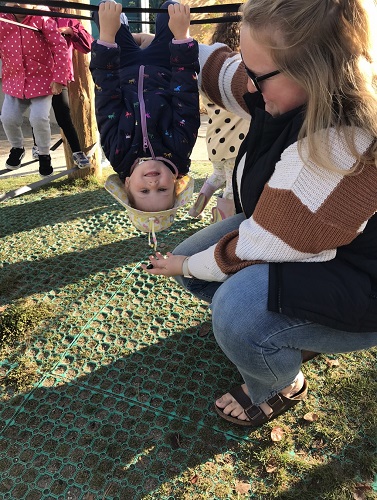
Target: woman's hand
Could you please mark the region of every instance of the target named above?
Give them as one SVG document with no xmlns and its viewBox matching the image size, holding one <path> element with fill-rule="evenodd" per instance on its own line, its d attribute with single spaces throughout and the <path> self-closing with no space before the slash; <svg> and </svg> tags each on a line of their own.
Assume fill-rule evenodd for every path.
<svg viewBox="0 0 377 500">
<path fill-rule="evenodd" d="M 182 269 L 182 265 L 187 256 L 175 255 L 169 252 L 164 257 L 161 253 L 157 252 L 155 256 L 151 255 L 149 258 L 151 264 L 147 265 L 143 264 L 141 266 L 144 270 L 151 274 L 158 275 L 163 275 L 168 277 L 175 276 L 183 274 Z M 152 268 L 148 267 L 152 265 Z"/>
</svg>

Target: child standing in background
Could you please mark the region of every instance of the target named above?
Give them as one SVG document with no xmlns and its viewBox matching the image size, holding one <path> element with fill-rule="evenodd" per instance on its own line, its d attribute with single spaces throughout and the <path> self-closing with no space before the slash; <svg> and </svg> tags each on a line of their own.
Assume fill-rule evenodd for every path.
<svg viewBox="0 0 377 500">
<path fill-rule="evenodd" d="M 52 100 L 52 105 L 57 123 L 62 130 L 72 151 L 73 161 L 79 168 L 84 168 L 89 166 L 90 162 L 80 145 L 79 138 L 71 118 L 69 98 L 69 83 L 74 81 L 73 65 L 72 61 L 73 49 L 85 54 L 90 53 L 93 38 L 86 30 L 80 21 L 70 18 L 63 18 L 56 17 L 51 18 L 56 22 L 58 29 L 63 36 L 68 46 L 68 57 L 69 61 L 68 72 L 68 86 L 64 86 L 60 94 L 53 95 Z M 54 7 L 50 7 L 50 11 L 57 12 L 71 13 L 70 9 L 63 9 Z M 38 148 L 35 143 L 33 147 L 33 157 L 38 159 L 39 153 Z"/>
<path fill-rule="evenodd" d="M 106 2 L 99 5 L 100 38 L 92 46 L 91 68 L 95 84 L 96 100 L 96 115 L 103 149 L 113 168 L 124 182 L 130 206 L 142 212 L 154 212 L 168 210 L 174 206 L 176 193 L 176 178 L 189 172 L 191 152 L 195 143 L 200 122 L 197 74 L 199 70 L 198 55 L 198 44 L 189 35 L 190 11 L 187 5 L 169 2 L 162 5 L 169 10 L 166 14 L 158 14 L 156 21 L 156 36 L 147 48 L 141 49 L 133 37 L 127 25 L 120 22 L 122 5 L 111 2 Z"/>
<path fill-rule="evenodd" d="M 12 147 L 5 166 L 11 170 L 18 169 L 25 154 L 22 130 L 23 114 L 30 106 L 30 116 L 29 120 L 35 135 L 36 144 L 39 150 L 39 172 L 41 176 L 50 176 L 53 172 L 50 154 L 51 132 L 49 116 L 50 112 L 52 95 L 60 94 L 63 87 L 67 82 L 67 71 L 69 66 L 67 45 L 57 28 L 56 23 L 53 19 L 42 16 L 1 14 L 0 18 L 18 22 L 36 29 L 27 28 L 0 21 L 0 41 L 2 64 L 2 75 L 4 98 L 1 114 L 1 120 L 7 137 Z M 32 8 L 32 6 L 25 4 L 16 5 L 25 8 Z"/>
<path fill-rule="evenodd" d="M 232 176 L 237 153 L 242 142 L 246 136 L 251 123 L 219 107 L 202 94 L 203 102 L 208 114 L 208 124 L 206 132 L 208 159 L 212 162 L 213 172 L 203 185 L 194 204 L 189 210 L 189 214 L 193 217 L 199 217 L 208 203 L 214 192 L 220 188 L 225 187 L 222 196 L 217 198 L 217 204 L 212 210 L 212 223 L 234 215 L 235 207 L 233 199 Z M 226 22 L 217 24 L 211 43 L 213 44 L 219 42 L 225 44 L 235 52 L 239 52 L 239 22 Z"/>
</svg>

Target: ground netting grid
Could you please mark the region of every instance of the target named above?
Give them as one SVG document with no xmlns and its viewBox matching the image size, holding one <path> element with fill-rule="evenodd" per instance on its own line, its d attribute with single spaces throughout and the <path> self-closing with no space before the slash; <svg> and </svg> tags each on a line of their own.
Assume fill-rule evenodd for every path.
<svg viewBox="0 0 377 500">
<path fill-rule="evenodd" d="M 10 201 L 0 209 L 1 260 L 2 304 L 25 297 L 51 304 L 56 314 L 44 326 L 54 333 L 56 344 L 52 345 L 41 335 L 29 346 L 28 351 L 40 369 L 40 380 L 30 392 L 13 396 L 1 405 L 2 434 L 0 445 L 1 499 L 132 499 L 141 498 L 191 467 L 234 452 L 238 440 L 246 438 L 243 432 L 233 431 L 217 419 L 212 409 L 215 391 L 228 388 L 229 380 L 234 380 L 234 371 L 217 346 L 211 333 L 210 313 L 206 305 L 194 299 L 171 280 L 147 275 L 140 270 L 140 262 L 145 262 L 150 252 L 146 237 L 130 226 L 124 211 L 104 189 L 72 194 L 57 188 L 52 197 L 43 191 Z M 190 218 L 182 209 L 170 230 L 157 234 L 161 251 L 172 249 L 182 240 L 208 223 L 208 217 L 199 222 Z M 207 489 L 209 498 L 217 498 L 216 487 L 222 482 L 220 468 L 216 466 L 217 471 Z M 53 353 L 56 359 L 49 370 L 44 370 L 44 361 Z M 1 364 L 3 374 L 12 368 L 4 360 Z"/>
</svg>

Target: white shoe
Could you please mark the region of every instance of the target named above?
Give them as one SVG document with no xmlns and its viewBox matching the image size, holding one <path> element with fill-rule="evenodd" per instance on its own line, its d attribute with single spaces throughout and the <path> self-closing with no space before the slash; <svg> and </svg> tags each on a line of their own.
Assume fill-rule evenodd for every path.
<svg viewBox="0 0 377 500">
<path fill-rule="evenodd" d="M 77 152 L 74 152 L 73 155 L 73 160 L 75 164 L 76 165 L 81 169 L 88 167 L 90 164 L 90 162 L 87 156 L 81 151 Z"/>
<path fill-rule="evenodd" d="M 39 157 L 39 150 L 38 146 L 34 145 L 32 147 L 32 158 L 34 159 L 38 159 Z"/>
</svg>

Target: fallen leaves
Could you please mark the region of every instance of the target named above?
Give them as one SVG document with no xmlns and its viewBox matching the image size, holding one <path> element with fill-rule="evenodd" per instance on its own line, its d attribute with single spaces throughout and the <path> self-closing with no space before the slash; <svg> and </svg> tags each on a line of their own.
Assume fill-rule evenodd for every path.
<svg viewBox="0 0 377 500">
<path fill-rule="evenodd" d="M 338 367 L 340 364 L 338 359 L 332 359 L 326 358 L 325 363 L 326 361 L 327 366 L 330 368 Z"/>
<path fill-rule="evenodd" d="M 211 324 L 210 322 L 206 322 L 202 324 L 198 333 L 199 336 L 202 337 L 206 336 L 209 332 L 211 329 Z"/>
<path fill-rule="evenodd" d="M 372 487 L 368 484 L 362 483 L 357 483 L 355 489 L 353 493 L 353 499 L 356 500 L 364 500 L 368 497 L 366 497 L 366 493 L 371 491 Z"/>
<path fill-rule="evenodd" d="M 280 427 L 276 426 L 278 427 L 274 427 L 271 431 L 271 440 L 275 442 L 277 442 L 281 441 L 284 435 L 284 430 Z"/>
<path fill-rule="evenodd" d="M 304 418 L 305 421 L 310 422 L 314 422 L 318 420 L 319 419 L 319 415 L 313 412 L 309 412 L 305 414 L 303 418 Z"/>
<path fill-rule="evenodd" d="M 277 460 L 271 459 L 270 461 L 266 463 L 265 468 L 265 469 L 267 473 L 271 473 L 276 471 L 278 467 L 276 461 Z"/>
<path fill-rule="evenodd" d="M 249 490 L 250 490 L 251 486 L 250 484 L 243 481 L 236 481 L 235 490 L 238 493 L 242 495 L 244 494 L 248 494 Z"/>
</svg>

